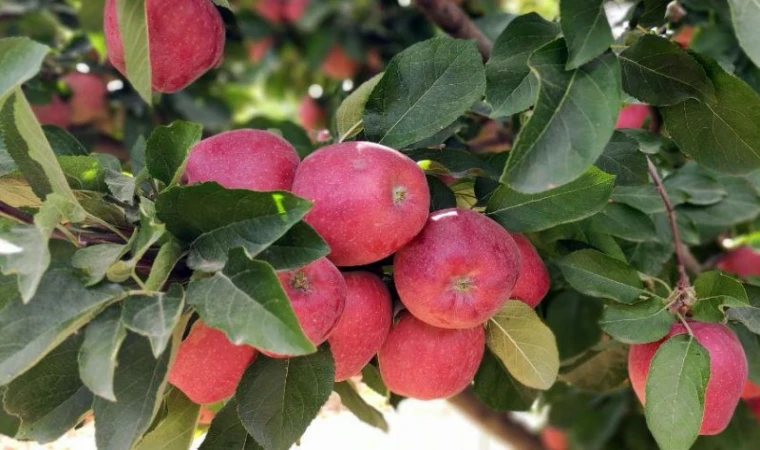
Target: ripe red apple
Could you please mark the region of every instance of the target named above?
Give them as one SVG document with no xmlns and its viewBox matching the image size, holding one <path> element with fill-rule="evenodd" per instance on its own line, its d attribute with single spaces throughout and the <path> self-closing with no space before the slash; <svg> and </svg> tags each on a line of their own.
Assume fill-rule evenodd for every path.
<svg viewBox="0 0 760 450">
<path fill-rule="evenodd" d="M 58 95 L 53 95 L 50 103 L 42 105 L 32 105 L 32 109 L 39 123 L 43 125 L 54 125 L 63 128 L 68 127 L 71 121 L 71 114 L 69 105 L 62 100 Z"/>
<path fill-rule="evenodd" d="M 392 327 L 388 337 L 378 353 L 379 367 L 382 379 L 390 390 L 400 395 L 425 400 L 451 397 L 460 392 L 472 382 L 482 359 L 485 343 L 485 332 L 482 325 L 466 329 L 445 329 L 431 326 L 407 313 L 402 313 L 397 323 Z"/>
<path fill-rule="evenodd" d="M 710 358 L 710 375 L 705 396 L 705 407 L 700 431 L 700 435 L 713 435 L 722 432 L 729 423 L 740 398 L 748 376 L 748 366 L 746 357 L 740 342 L 734 332 L 724 324 L 716 323 L 690 322 L 690 326 L 698 342 L 708 351 Z M 660 346 L 667 338 L 653 343 L 632 345 L 629 354 L 629 376 L 633 387 L 639 399 L 644 403 L 646 382 L 651 361 Z M 683 334 L 687 332 L 682 324 L 676 323 L 672 328 L 668 337 Z"/>
<path fill-rule="evenodd" d="M 75 72 L 66 76 L 63 80 L 69 87 L 72 93 L 69 104 L 71 111 L 71 122 L 76 125 L 85 124 L 101 119 L 108 116 L 107 95 L 107 90 L 106 83 L 99 77 L 94 75 Z"/>
<path fill-rule="evenodd" d="M 346 142 L 321 148 L 304 159 L 296 172 L 292 192 L 315 202 L 306 219 L 327 242 L 331 249 L 330 258 L 337 266 L 357 266 L 377 261 L 389 256 L 412 239 L 423 228 L 429 210 L 430 196 L 424 172 L 408 157 L 397 151 L 378 144 L 366 142 Z"/>
<path fill-rule="evenodd" d="M 311 0 L 286 0 L 282 11 L 282 15 L 284 20 L 290 23 L 295 23 L 299 21 L 303 15 Z"/>
<path fill-rule="evenodd" d="M 388 289 L 381 279 L 376 275 L 366 272 L 349 272 L 344 274 L 347 290 L 345 309 L 341 317 L 329 336 L 328 340 L 335 363 L 335 381 L 342 381 L 358 374 L 377 352 L 387 337 L 392 322 L 392 303 Z"/>
<path fill-rule="evenodd" d="M 411 242 L 396 253 L 394 260 L 394 279 L 398 293 L 407 309 L 417 318 L 434 326 L 445 328 L 470 328 L 481 324 L 498 311 L 511 296 L 520 270 L 520 250 L 510 234 L 489 218 L 474 211 L 454 208 L 434 212 L 429 218 L 422 232 Z"/>
<path fill-rule="evenodd" d="M 754 398 L 746 401 L 746 402 L 750 409 L 760 422 L 760 398 Z"/>
<path fill-rule="evenodd" d="M 760 253 L 748 246 L 742 246 L 727 252 L 721 255 L 716 264 L 716 268 L 725 272 L 737 275 L 741 277 L 757 276 L 760 275 Z"/>
<path fill-rule="evenodd" d="M 180 345 L 174 361 L 169 371 L 168 381 L 188 396 L 193 402 L 201 404 L 218 402 L 234 394 L 236 388 L 244 372 L 248 366 L 255 358 L 257 352 L 253 347 L 245 345 L 236 345 L 229 341 L 225 334 L 221 331 L 207 326 L 198 319 L 193 325 L 190 332 L 186 338 Z"/>
<path fill-rule="evenodd" d="M 321 129 L 325 128 L 326 122 L 326 115 L 324 111 L 314 99 L 307 95 L 303 97 L 299 105 L 297 114 L 300 125 L 311 134 Z"/>
<path fill-rule="evenodd" d="M 622 108 L 616 123 L 615 128 L 641 128 L 649 115 L 649 106 L 640 104 L 631 104 Z"/>
<path fill-rule="evenodd" d="M 278 24 L 284 21 L 283 11 L 286 0 L 258 0 L 253 7 L 256 14 L 273 24 Z"/>
<path fill-rule="evenodd" d="M 541 258 L 533 245 L 525 236 L 513 232 L 511 235 L 517 245 L 520 254 L 521 264 L 519 274 L 511 296 L 512 299 L 522 300 L 534 309 L 540 303 L 547 293 L 550 287 L 550 278 L 549 273 Z"/>
<path fill-rule="evenodd" d="M 567 435 L 564 430 L 551 426 L 546 426 L 541 433 L 541 441 L 546 450 L 568 450 L 569 447 Z"/>
<path fill-rule="evenodd" d="M 358 70 L 359 66 L 358 62 L 348 55 L 340 45 L 336 44 L 331 47 L 321 65 L 322 70 L 328 77 L 340 80 L 345 79 L 349 79 L 355 76 Z"/>
<path fill-rule="evenodd" d="M 215 181 L 229 189 L 239 188 L 260 191 L 291 190 L 299 159 L 297 152 L 286 140 L 275 134 L 261 130 L 242 129 L 222 133 L 203 140 L 191 148 L 184 175 L 185 183 L 190 184 L 209 181 Z"/>
<path fill-rule="evenodd" d="M 181 90 L 219 63 L 223 56 L 225 37 L 225 29 L 223 21 L 211 0 L 180 0 L 176 1 L 156 0 L 146 0 L 146 6 L 152 79 L 152 86 L 155 91 L 169 93 Z M 116 0 L 107 0 L 104 17 L 104 28 L 109 60 L 121 73 L 126 74 L 124 50 L 118 24 Z"/>
<path fill-rule="evenodd" d="M 742 399 L 752 399 L 760 397 L 760 386 L 748 380 L 744 387 L 742 394 Z"/>
<path fill-rule="evenodd" d="M 249 42 L 247 46 L 248 50 L 248 56 L 250 62 L 256 63 L 260 62 L 265 56 L 274 43 L 274 39 L 270 36 L 265 37 L 257 40 L 253 40 Z"/>
</svg>

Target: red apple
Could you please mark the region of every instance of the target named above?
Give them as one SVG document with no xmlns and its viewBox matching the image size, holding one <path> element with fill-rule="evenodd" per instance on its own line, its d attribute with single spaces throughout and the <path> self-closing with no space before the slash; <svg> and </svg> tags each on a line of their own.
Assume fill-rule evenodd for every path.
<svg viewBox="0 0 760 450">
<path fill-rule="evenodd" d="M 198 423 L 200 425 L 210 425 L 216 414 L 216 411 L 213 410 L 206 405 L 201 405 L 200 407 Z"/>
<path fill-rule="evenodd" d="M 307 95 L 303 97 L 299 105 L 297 114 L 300 125 L 311 134 L 321 129 L 325 128 L 326 122 L 326 115 L 324 111 L 314 99 Z"/>
<path fill-rule="evenodd" d="M 186 338 L 180 345 L 174 361 L 169 371 L 168 382 L 181 390 L 193 402 L 201 404 L 218 402 L 234 394 L 236 388 L 244 372 L 248 366 L 256 357 L 256 350 L 252 347 L 245 345 L 236 345 L 229 341 L 225 334 L 221 331 L 207 326 L 198 319 L 193 325 L 190 332 Z"/>
<path fill-rule="evenodd" d="M 100 77 L 94 75 L 75 72 L 68 75 L 63 79 L 70 89 L 72 94 L 69 103 L 71 110 L 71 122 L 76 125 L 85 124 L 101 119 L 108 116 L 107 95 L 108 94 L 106 84 Z"/>
<path fill-rule="evenodd" d="M 520 254 L 521 264 L 519 274 L 511 298 L 521 300 L 533 308 L 537 306 L 547 294 L 550 287 L 550 278 L 549 273 L 541 258 L 533 245 L 525 236 L 513 232 L 511 235 L 517 245 Z"/>
<path fill-rule="evenodd" d="M 746 357 L 740 342 L 734 332 L 724 324 L 716 323 L 690 322 L 690 326 L 698 342 L 708 351 L 710 358 L 710 377 L 706 388 L 704 413 L 700 431 L 700 435 L 713 435 L 722 432 L 729 423 L 740 398 L 748 376 L 748 366 Z M 654 343 L 632 345 L 629 354 L 629 376 L 633 387 L 639 399 L 644 403 L 645 397 L 646 380 L 652 359 L 660 346 L 667 338 Z M 668 337 L 683 334 L 687 332 L 683 324 L 677 323 L 672 328 Z"/>
<path fill-rule="evenodd" d="M 335 363 L 335 381 L 342 381 L 358 374 L 377 352 L 387 337 L 392 322 L 392 303 L 388 289 L 381 279 L 376 275 L 366 272 L 349 272 L 344 274 L 347 290 L 346 302 L 344 312 L 330 335 L 328 340 Z"/>
<path fill-rule="evenodd" d="M 286 0 L 258 0 L 254 6 L 254 11 L 261 17 L 273 24 L 278 24 L 284 21 L 283 12 Z"/>
<path fill-rule="evenodd" d="M 285 4 L 282 11 L 282 15 L 284 20 L 291 23 L 295 23 L 299 21 L 303 15 L 311 0 L 285 0 Z"/>
<path fill-rule="evenodd" d="M 760 253 L 748 246 L 742 246 L 725 253 L 720 256 L 716 264 L 716 268 L 725 272 L 737 275 L 741 277 L 757 276 L 760 275 Z"/>
<path fill-rule="evenodd" d="M 356 61 L 347 54 L 340 45 L 336 44 L 331 47 L 321 65 L 322 70 L 328 77 L 340 80 L 345 79 L 349 79 L 355 76 L 358 70 L 359 66 L 358 62 Z"/>
<path fill-rule="evenodd" d="M 508 232 L 487 217 L 474 211 L 454 208 L 433 212 L 421 233 L 414 240 L 397 252 L 394 261 L 394 279 L 399 296 L 409 311 L 419 319 L 431 325 L 444 328 L 472 328 L 488 320 L 511 297 L 520 269 L 520 253 L 517 245 Z"/>
<path fill-rule="evenodd" d="M 388 337 L 378 353 L 379 367 L 382 379 L 390 390 L 400 395 L 425 400 L 450 397 L 462 391 L 471 383 L 483 357 L 485 342 L 484 327 L 479 325 L 473 328 L 456 330 L 439 328 L 427 324 L 406 313 L 402 313 L 397 323 L 392 327 Z"/>
<path fill-rule="evenodd" d="M 746 401 L 746 402 L 750 409 L 760 422 L 760 398 L 754 398 Z"/>
<path fill-rule="evenodd" d="M 389 256 L 412 239 L 423 227 L 429 210 L 430 196 L 424 172 L 408 157 L 397 151 L 381 145 L 367 142 L 346 142 L 321 148 L 304 159 L 298 168 L 293 185 L 293 193 L 314 201 L 314 206 L 305 218 L 327 242 L 331 249 L 330 258 L 337 266 L 357 266 L 377 261 Z"/>
<path fill-rule="evenodd" d="M 187 184 L 214 181 L 229 189 L 239 188 L 259 191 L 290 190 L 292 185 L 299 159 L 297 152 L 286 140 L 275 134 L 261 130 L 242 129 L 227 132 L 202 140 L 191 149 L 188 159 L 184 177 Z"/>
<path fill-rule="evenodd" d="M 685 49 L 689 48 L 694 37 L 695 27 L 691 25 L 687 25 L 680 28 L 677 32 L 671 39 Z"/>
<path fill-rule="evenodd" d="M 742 394 L 742 399 L 752 399 L 760 397 L 760 386 L 748 380 L 744 387 Z"/>
<path fill-rule="evenodd" d="M 261 62 L 274 43 L 274 39 L 270 36 L 269 36 L 256 40 L 250 41 L 247 46 L 248 50 L 248 57 L 250 62 L 256 63 Z"/>
<path fill-rule="evenodd" d="M 649 116 L 649 106 L 640 104 L 631 104 L 622 108 L 616 123 L 615 128 L 640 128 Z"/>
<path fill-rule="evenodd" d="M 50 103 L 42 105 L 32 105 L 32 109 L 39 123 L 43 125 L 54 125 L 63 128 L 68 127 L 71 121 L 71 114 L 69 105 L 62 100 L 57 95 L 53 95 Z"/>
<path fill-rule="evenodd" d="M 541 441 L 546 450 L 568 450 L 569 447 L 567 435 L 564 431 L 556 427 L 548 426 L 541 431 Z"/>
<path fill-rule="evenodd" d="M 150 56 L 152 79 L 152 86 L 155 91 L 169 93 L 179 91 L 194 81 L 210 69 L 218 65 L 223 56 L 225 37 L 225 28 L 222 18 L 212 2 L 208 0 L 146 0 L 146 12 L 148 27 Z M 116 0 L 107 0 L 104 17 L 104 28 L 109 60 L 121 73 L 126 74 L 125 59 L 120 30 L 118 25 Z"/>
</svg>

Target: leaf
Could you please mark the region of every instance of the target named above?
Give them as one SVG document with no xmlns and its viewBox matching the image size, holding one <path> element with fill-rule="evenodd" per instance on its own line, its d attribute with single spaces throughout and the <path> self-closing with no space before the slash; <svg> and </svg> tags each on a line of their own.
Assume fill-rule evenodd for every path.
<svg viewBox="0 0 760 450">
<path fill-rule="evenodd" d="M 528 59 L 535 50 L 555 39 L 559 34 L 559 27 L 555 23 L 547 21 L 534 12 L 519 16 L 512 20 L 502 34 L 496 40 L 489 60 L 486 65 L 486 100 L 492 105 L 491 117 L 504 117 L 523 111 L 534 104 L 538 91 L 538 80 L 528 66 Z"/>
<path fill-rule="evenodd" d="M 114 198 L 131 206 L 134 204 L 134 200 L 136 188 L 136 179 L 129 175 L 124 174 L 118 171 L 107 169 L 104 176 L 104 181 L 107 186 L 109 191 Z"/>
<path fill-rule="evenodd" d="M 195 432 L 195 427 L 199 417 L 200 405 L 194 403 L 185 396 L 180 390 L 175 388 L 170 391 L 166 400 L 167 414 L 151 431 L 150 430 L 134 449 L 136 450 L 186 450 L 191 447 Z"/>
<path fill-rule="evenodd" d="M 323 348 L 316 353 L 298 358 L 282 359 L 259 358 L 246 371 L 236 391 L 239 416 L 246 430 L 267 450 L 288 450 L 300 437 L 325 403 L 333 389 L 334 371 L 332 357 L 327 349 Z"/>
<path fill-rule="evenodd" d="M 628 378 L 628 347 L 621 345 L 614 345 L 597 352 L 560 374 L 560 380 L 583 390 L 595 392 L 607 392 L 624 386 Z"/>
<path fill-rule="evenodd" d="M 659 347 L 652 360 L 646 384 L 646 417 L 648 426 L 661 448 L 672 450 L 689 449 L 697 439 L 702 421 L 707 384 L 710 377 L 710 357 L 706 349 L 695 339 L 688 335 L 679 335 L 671 338 Z"/>
<path fill-rule="evenodd" d="M 113 402 L 97 397 L 93 406 L 96 422 L 95 439 L 98 450 L 131 450 L 142 438 L 148 429 L 157 413 L 166 388 L 166 378 L 171 352 L 164 352 L 158 359 L 154 359 L 149 342 L 142 337 L 131 333 L 124 340 L 118 355 L 119 364 L 116 370 L 114 380 L 114 394 L 119 401 Z"/>
<path fill-rule="evenodd" d="M 46 138 L 56 156 L 87 156 L 91 154 L 74 136 L 64 129 L 51 125 L 43 125 L 42 128 Z"/>
<path fill-rule="evenodd" d="M 758 193 L 750 183 L 744 179 L 730 176 L 722 176 L 717 179 L 724 187 L 728 195 L 718 203 L 707 206 L 700 206 L 684 205 L 676 208 L 677 214 L 686 216 L 695 223 L 706 226 L 727 227 L 754 219 L 760 212 L 760 207 Z"/>
<path fill-rule="evenodd" d="M 217 414 L 213 420 L 205 439 L 198 450 L 263 450 L 248 433 L 242 424 L 238 416 L 236 399 L 233 397 Z"/>
<path fill-rule="evenodd" d="M 757 24 L 760 23 L 760 5 L 757 1 L 739 0 L 728 0 L 731 13 L 731 17 L 737 38 L 742 48 L 749 58 L 753 61 L 755 65 L 760 66 L 760 36 L 758 35 Z"/>
<path fill-rule="evenodd" d="M 183 309 L 185 298 L 184 289 L 178 284 L 174 284 L 165 292 L 158 292 L 153 295 L 137 295 L 128 297 L 123 301 L 122 308 L 121 320 L 125 327 L 132 331 L 148 338 L 154 355 L 157 359 L 163 353 L 170 341 L 174 330 L 179 321 Z"/>
<path fill-rule="evenodd" d="M 282 236 L 257 255 L 256 259 L 267 262 L 277 270 L 289 270 L 301 267 L 328 255 L 331 250 L 328 245 L 314 229 L 305 222 L 298 222 Z"/>
<path fill-rule="evenodd" d="M 736 333 L 741 342 L 745 354 L 747 358 L 749 370 L 749 381 L 760 385 L 760 337 L 753 333 L 746 327 L 740 324 L 733 323 L 731 326 L 732 330 Z"/>
<path fill-rule="evenodd" d="M 4 408 L 0 408 L 0 435 L 7 436 L 13 438 L 17 433 L 21 425 L 21 421 L 18 417 L 7 412 Z M 5 387 L 0 387 L 0 401 L 4 400 Z"/>
<path fill-rule="evenodd" d="M 30 368 L 50 351 L 101 311 L 112 297 L 120 293 L 120 287 L 109 284 L 104 284 L 94 288 L 85 288 L 77 278 L 71 269 L 56 267 L 47 271 L 41 281 L 34 298 L 26 305 L 17 300 L 7 304 L 0 312 L 0 341 L 4 344 L 0 349 L 0 385 L 6 384 Z"/>
<path fill-rule="evenodd" d="M 386 398 L 390 396 L 390 392 L 382 379 L 378 368 L 372 364 L 368 364 L 361 370 L 361 381 L 371 389 L 381 396 Z"/>
<path fill-rule="evenodd" d="M 691 450 L 753 450 L 756 442 L 760 441 L 760 428 L 757 427 L 757 417 L 746 402 L 739 402 L 731 420 L 726 429 L 718 435 L 700 436 Z"/>
<path fill-rule="evenodd" d="M 561 361 L 582 353 L 599 342 L 602 336 L 602 331 L 598 323 L 602 313 L 602 302 L 596 298 L 583 296 L 572 290 L 565 290 L 552 297 L 546 309 L 545 321 L 556 337 Z"/>
<path fill-rule="evenodd" d="M 620 303 L 631 304 L 640 300 L 640 296 L 645 293 L 637 272 L 625 263 L 595 250 L 587 249 L 569 254 L 558 261 L 563 275 L 573 288 L 582 293 L 590 296 L 610 299 Z"/>
<path fill-rule="evenodd" d="M 496 411 L 529 411 L 538 396 L 539 391 L 522 385 L 509 374 L 500 361 L 491 351 L 487 349 L 484 353 L 483 359 L 474 379 L 473 391 L 488 407 Z"/>
<path fill-rule="evenodd" d="M 16 208 L 25 207 L 39 207 L 41 202 L 29 185 L 25 178 L 16 172 L 10 175 L 0 177 L 0 200 Z M 0 138 L 0 147 L 3 141 Z"/>
<path fill-rule="evenodd" d="M 184 246 L 171 236 L 162 243 L 156 256 L 148 278 L 145 283 L 147 288 L 156 291 L 161 290 L 169 278 L 173 269 L 185 253 Z"/>
<path fill-rule="evenodd" d="M 757 125 L 760 121 L 760 96 L 750 87 L 739 79 L 727 73 L 713 60 L 694 54 L 694 56 L 704 68 L 715 87 L 715 101 L 705 103 L 691 99 L 679 104 L 661 109 L 666 129 L 681 150 L 699 163 L 711 169 L 730 174 L 747 174 L 760 168 L 760 129 Z"/>
<path fill-rule="evenodd" d="M 544 390 L 549 389 L 554 383 L 557 378 L 559 367 L 559 356 L 555 338 L 550 329 L 539 319 L 534 310 L 524 303 L 516 300 L 508 300 L 502 309 L 491 318 L 487 324 L 487 345 L 517 380 L 528 387 Z"/>
<path fill-rule="evenodd" d="M 499 179 L 500 171 L 486 161 L 482 160 L 471 151 L 445 147 L 441 149 L 432 149 L 428 148 L 409 150 L 403 153 L 416 161 L 433 161 L 440 164 L 454 174 L 467 174 L 468 172 L 479 173 L 483 173 L 490 178 Z"/>
<path fill-rule="evenodd" d="M 691 98 L 711 102 L 715 97 L 715 91 L 711 82 L 701 65 L 678 45 L 668 39 L 650 34 L 646 34 L 637 40 L 634 45 L 628 48 L 619 55 L 623 78 L 623 86 L 626 92 L 645 103 L 661 106 L 677 104 Z"/>
<path fill-rule="evenodd" d="M 733 320 L 743 324 L 748 329 L 753 333 L 760 334 L 760 308 L 752 306 L 740 307 L 732 307 L 728 308 L 725 315 L 728 320 Z"/>
<path fill-rule="evenodd" d="M 566 66 L 567 70 L 575 69 L 590 61 L 605 52 L 614 41 L 611 29 L 605 13 L 603 0 L 561 0 L 560 5 L 560 25 L 567 44 L 569 56 Z"/>
<path fill-rule="evenodd" d="M 629 186 L 616 186 L 612 193 L 612 201 L 627 205 L 647 214 L 664 213 L 665 207 L 662 198 L 658 193 L 654 185 L 650 184 L 645 185 Z M 672 197 L 671 202 L 677 204 Z"/>
<path fill-rule="evenodd" d="M 220 6 L 224 7 L 228 9 L 231 9 L 230 5 L 228 1 L 229 0 L 213 0 L 214 3 Z"/>
<path fill-rule="evenodd" d="M 13 37 L 15 38 L 8 38 L 0 39 L 0 74 L 0 99 L 13 90 L 19 87 L 24 83 L 34 77 L 40 70 L 44 59 L 50 50 L 47 46 L 38 43 L 26 38 Z"/>
<path fill-rule="evenodd" d="M 152 101 L 152 72 L 150 56 L 145 0 L 116 0 L 117 15 L 119 32 L 123 43 L 126 75 L 135 90 L 146 103 L 150 105 Z"/>
<path fill-rule="evenodd" d="M 626 305 L 613 303 L 606 305 L 600 324 L 603 330 L 618 341 L 629 344 L 655 342 L 668 334 L 675 319 L 666 306 L 659 299 L 649 299 L 630 305 Z"/>
<path fill-rule="evenodd" d="M 523 194 L 501 184 L 491 196 L 486 207 L 486 214 L 507 229 L 514 232 L 532 232 L 544 230 L 561 224 L 573 222 L 592 216 L 605 207 L 612 192 L 614 177 L 593 167 L 578 179 L 561 187 L 537 194 Z"/>
<path fill-rule="evenodd" d="M 616 203 L 609 203 L 602 211 L 595 215 L 590 219 L 591 225 L 591 229 L 596 232 L 603 233 L 623 239 L 636 242 L 648 242 L 657 241 L 657 233 L 654 224 L 649 216 L 638 210 L 622 204 Z"/>
<path fill-rule="evenodd" d="M 363 130 L 363 118 L 366 104 L 372 91 L 382 78 L 383 73 L 379 73 L 363 83 L 347 97 L 342 101 L 335 114 L 338 139 L 341 142 L 354 136 Z"/>
<path fill-rule="evenodd" d="M 230 258 L 222 273 L 218 272 L 212 277 L 191 282 L 187 292 L 187 303 L 196 309 L 206 324 L 223 331 L 233 343 L 250 345 L 273 353 L 289 355 L 301 355 L 314 352 L 315 347 L 304 335 L 288 300 L 272 267 L 267 263 L 248 259 L 242 250 L 237 249 L 230 252 Z"/>
<path fill-rule="evenodd" d="M 81 336 L 74 335 L 65 341 L 41 360 L 31 369 L 7 385 L 3 405 L 7 411 L 21 419 L 21 425 L 14 438 L 22 440 L 33 440 L 43 444 L 57 440 L 81 421 L 83 417 L 91 408 L 93 396 L 80 380 L 77 365 L 77 355 L 79 346 L 82 341 Z"/>
<path fill-rule="evenodd" d="M 135 268 L 144 255 L 154 244 L 158 242 L 165 233 L 166 228 L 164 224 L 157 220 L 154 203 L 145 198 L 141 198 L 139 210 L 140 214 L 140 222 L 139 226 L 130 238 L 128 245 L 130 257 L 128 260 L 118 261 L 110 267 L 107 273 L 110 281 L 122 282 L 131 277 L 136 277 Z M 150 287 L 158 290 L 161 286 L 152 286 Z"/>
<path fill-rule="evenodd" d="M 311 206 L 310 202 L 286 192 L 259 192 L 241 189 L 226 189 L 214 182 L 209 182 L 190 186 L 176 187 L 167 190 L 160 194 L 156 203 L 157 214 L 172 234 L 181 240 L 191 242 L 203 234 L 235 223 L 270 215 L 280 214 L 291 221 L 291 214 L 300 215 L 299 220 Z"/>
<path fill-rule="evenodd" d="M 726 274 L 718 271 L 709 271 L 701 274 L 694 282 L 694 287 L 697 299 L 692 309 L 692 314 L 694 319 L 699 321 L 714 322 L 721 322 L 725 320 L 724 309 L 728 306 L 735 307 L 750 306 L 747 294 L 741 282 Z"/>
<path fill-rule="evenodd" d="M 711 205 L 716 203 L 725 198 L 728 194 L 724 188 L 709 172 L 693 161 L 690 161 L 674 172 L 664 180 L 664 185 L 669 192 L 676 191 L 685 195 L 687 203 L 699 205 Z"/>
<path fill-rule="evenodd" d="M 387 433 L 388 431 L 388 425 L 382 413 L 367 403 L 359 394 L 350 380 L 334 383 L 334 390 L 340 397 L 341 403 L 361 421 L 371 426 L 379 429 Z"/>
<path fill-rule="evenodd" d="M 92 154 L 85 156 L 59 156 L 58 161 L 71 188 L 77 190 L 84 190 L 106 192 L 108 188 L 106 181 L 106 171 L 120 171 L 121 167 L 119 161 L 113 155 L 99 154 Z"/>
<path fill-rule="evenodd" d="M 87 277 L 86 286 L 92 286 L 100 282 L 105 278 L 108 268 L 121 257 L 125 250 L 125 246 L 117 244 L 102 244 L 78 249 L 71 261 L 72 266 L 82 270 Z"/>
<path fill-rule="evenodd" d="M 638 23 L 645 27 L 653 27 L 661 25 L 665 22 L 665 15 L 667 10 L 667 6 L 670 2 L 670 0 L 643 0 L 644 11 L 642 13 Z"/>
<path fill-rule="evenodd" d="M 473 41 L 456 40 L 448 37 L 438 37 L 415 44 L 395 56 L 389 63 L 384 75 L 372 91 L 366 104 L 364 115 L 365 132 L 369 140 L 394 148 L 403 148 L 432 136 L 455 121 L 483 96 L 485 88 L 485 74 L 479 53 Z"/>
<path fill-rule="evenodd" d="M 615 121 L 621 100 L 620 75 L 619 65 L 614 55 L 606 54 L 575 70 L 567 71 L 563 68 L 567 60 L 567 51 L 563 39 L 558 39 L 540 48 L 529 59 L 528 63 L 539 82 L 539 93 L 536 105 L 530 118 L 521 130 L 511 152 L 501 181 L 518 191 L 530 194 L 546 191 L 571 182 L 583 175 L 602 153 L 614 130 Z"/>
<path fill-rule="evenodd" d="M 200 124 L 182 121 L 175 121 L 169 125 L 156 128 L 147 139 L 146 146 L 146 164 L 152 177 L 161 181 L 168 186 L 177 184 L 184 171 L 185 162 L 190 149 L 201 140 L 203 128 Z"/>
<path fill-rule="evenodd" d="M 86 387 L 96 395 L 110 401 L 117 401 L 113 388 L 114 375 L 117 362 L 117 355 L 127 333 L 120 319 L 121 313 L 119 307 L 111 307 L 99 315 L 91 322 L 87 326 L 84 333 L 84 340 L 79 350 L 79 376 Z"/>
<path fill-rule="evenodd" d="M 616 186 L 626 186 L 648 184 L 649 180 L 647 170 L 647 164 L 645 155 L 639 151 L 638 142 L 619 131 L 615 131 L 611 139 L 607 144 L 604 151 L 595 164 L 600 169 L 609 174 L 615 175 L 615 180 Z"/>
</svg>

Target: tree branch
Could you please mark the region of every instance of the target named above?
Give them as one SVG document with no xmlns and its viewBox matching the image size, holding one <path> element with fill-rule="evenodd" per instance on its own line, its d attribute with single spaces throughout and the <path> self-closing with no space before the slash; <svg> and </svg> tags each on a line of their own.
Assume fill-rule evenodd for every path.
<svg viewBox="0 0 760 450">
<path fill-rule="evenodd" d="M 450 403 L 465 415 L 476 422 L 494 436 L 516 450 L 544 450 L 539 437 L 514 420 L 507 414 L 493 411 L 482 402 L 470 388 L 449 399 Z"/>
<path fill-rule="evenodd" d="M 490 40 L 474 23 L 471 19 L 460 7 L 449 0 L 415 0 L 416 5 L 425 15 L 430 20 L 435 23 L 444 31 L 451 36 L 462 39 L 474 39 L 481 54 L 485 62 L 490 56 L 493 44 Z"/>
</svg>

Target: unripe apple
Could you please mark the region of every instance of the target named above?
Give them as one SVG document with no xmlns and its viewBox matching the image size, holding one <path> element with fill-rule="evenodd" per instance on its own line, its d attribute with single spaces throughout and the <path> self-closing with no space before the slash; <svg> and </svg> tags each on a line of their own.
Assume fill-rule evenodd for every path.
<svg viewBox="0 0 760 450">
<path fill-rule="evenodd" d="M 616 123 L 615 128 L 640 128 L 649 116 L 649 106 L 641 104 L 631 104 L 622 108 Z"/>
<path fill-rule="evenodd" d="M 546 450 L 568 450 L 569 446 L 566 432 L 556 427 L 548 426 L 541 431 L 541 442 Z"/>
<path fill-rule="evenodd" d="M 521 263 L 518 277 L 510 298 L 521 300 L 533 308 L 537 306 L 547 294 L 550 287 L 550 275 L 543 261 L 535 248 L 529 240 L 523 235 L 516 233 L 511 233 L 511 236 L 514 240 L 519 250 Z"/>
<path fill-rule="evenodd" d="M 696 339 L 708 352 L 710 359 L 710 377 L 706 388 L 704 412 L 699 435 L 712 435 L 720 433 L 725 429 L 732 417 L 741 395 L 748 376 L 748 365 L 746 356 L 739 340 L 733 331 L 724 324 L 717 323 L 689 322 Z M 687 333 L 686 327 L 676 322 L 666 338 L 657 342 L 633 345 L 630 349 L 628 366 L 631 383 L 639 399 L 644 403 L 646 391 L 646 380 L 652 360 L 658 348 L 670 337 Z"/>
<path fill-rule="evenodd" d="M 42 105 L 32 105 L 32 109 L 39 123 L 43 125 L 54 125 L 63 128 L 68 127 L 71 122 L 71 114 L 69 105 L 62 100 L 58 95 L 53 95 L 50 103 Z"/>
<path fill-rule="evenodd" d="M 259 191 L 290 190 L 299 162 L 299 156 L 293 147 L 283 138 L 270 132 L 261 130 L 242 129 L 222 133 L 201 141 L 191 149 L 183 178 L 187 184 L 214 181 L 229 189 L 247 189 Z"/>
<path fill-rule="evenodd" d="M 760 397 L 760 386 L 748 380 L 744 387 L 742 394 L 742 399 L 752 399 Z"/>
<path fill-rule="evenodd" d="M 225 37 L 225 28 L 222 18 L 212 2 L 208 0 L 145 0 L 146 16 L 148 27 L 150 58 L 153 90 L 168 93 L 179 91 L 197 79 L 210 69 L 219 64 L 223 56 Z M 116 0 L 107 0 L 104 16 L 104 28 L 109 60 L 121 73 L 126 74 L 124 49 L 118 24 Z"/>
<path fill-rule="evenodd" d="M 328 340 L 335 364 L 335 381 L 342 381 L 360 373 L 377 352 L 387 337 L 392 321 L 392 304 L 389 291 L 381 279 L 376 275 L 366 272 L 349 272 L 344 274 L 347 290 L 345 309 L 341 317 L 329 336 Z"/>
<path fill-rule="evenodd" d="M 424 172 L 410 158 L 395 150 L 378 144 L 366 142 L 346 142 L 321 148 L 304 159 L 298 168 L 293 185 L 293 194 L 315 201 L 305 220 L 324 238 L 331 248 L 330 258 L 337 266 L 352 266 L 363 265 L 380 260 L 390 255 L 411 240 L 424 226 L 429 210 L 430 196 Z"/>
<path fill-rule="evenodd" d="M 453 208 L 434 212 L 429 218 L 422 232 L 411 242 L 396 253 L 394 260 L 394 280 L 400 298 L 409 311 L 417 318 L 431 325 L 444 328 L 471 328 L 486 322 L 511 297 L 520 269 L 520 250 L 508 232 L 486 216 L 471 210 Z"/>
<path fill-rule="evenodd" d="M 388 337 L 378 353 L 378 360 L 381 377 L 388 388 L 399 395 L 424 400 L 446 398 L 459 393 L 471 383 L 483 357 L 485 342 L 485 331 L 482 325 L 466 329 L 445 329 L 431 326 L 407 313 L 402 313 L 397 323 L 392 327 Z"/>
<path fill-rule="evenodd" d="M 357 73 L 359 66 L 358 62 L 348 55 L 340 45 L 336 44 L 331 47 L 321 65 L 322 70 L 328 77 L 339 80 L 353 78 Z"/>
<path fill-rule="evenodd" d="M 108 116 L 107 95 L 107 90 L 106 83 L 99 77 L 94 75 L 75 72 L 65 76 L 64 81 L 69 87 L 72 93 L 69 103 L 71 111 L 71 122 L 76 125 L 89 123 Z"/>
<path fill-rule="evenodd" d="M 716 264 L 716 268 L 725 272 L 737 275 L 741 277 L 757 276 L 760 275 L 760 253 L 748 246 L 742 246 L 725 253 L 720 256 Z"/>
<path fill-rule="evenodd" d="M 182 341 L 174 361 L 169 371 L 168 382 L 181 390 L 193 402 L 201 404 L 218 402 L 233 395 L 238 384 L 248 365 L 255 359 L 257 351 L 252 347 L 247 345 L 236 345 L 229 341 L 225 334 L 221 331 L 207 326 L 198 319 L 193 325 L 186 339 Z"/>
</svg>

